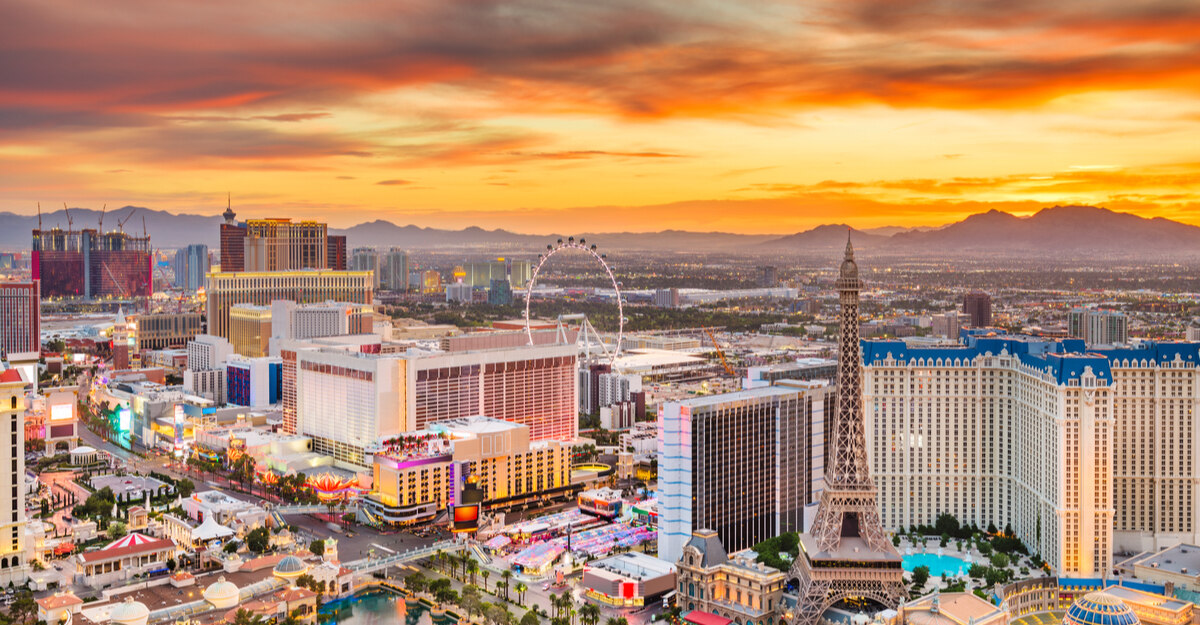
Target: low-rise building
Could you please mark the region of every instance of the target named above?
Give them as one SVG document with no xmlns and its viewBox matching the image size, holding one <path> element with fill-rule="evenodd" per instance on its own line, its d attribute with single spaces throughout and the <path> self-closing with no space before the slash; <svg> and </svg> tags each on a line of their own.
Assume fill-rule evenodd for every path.
<svg viewBox="0 0 1200 625">
<path fill-rule="evenodd" d="M 175 542 L 168 538 L 154 538 L 138 533 L 132 533 L 97 550 L 81 553 L 76 556 L 76 567 L 75 582 L 94 588 L 101 588 L 139 576 L 165 575 L 169 572 L 168 563 L 175 555 L 177 548 Z"/>
<path fill-rule="evenodd" d="M 589 563 L 584 566 L 582 582 L 585 590 L 585 596 L 598 602 L 617 607 L 640 607 L 659 598 L 674 589 L 676 581 L 676 568 L 673 564 L 643 553 L 627 552 Z"/>
<path fill-rule="evenodd" d="M 571 487 L 571 445 L 566 442 L 547 440 L 529 442 L 529 426 L 487 417 L 476 416 L 439 422 L 428 429 L 387 438 L 368 452 L 372 460 L 374 491 L 364 500 L 371 513 L 387 524 L 402 524 L 428 519 L 448 506 L 460 503 L 462 476 L 475 477 L 489 507 L 511 505 L 564 492 Z"/>
<path fill-rule="evenodd" d="M 750 558 L 736 554 L 728 557 L 716 531 L 701 529 L 693 532 L 692 537 L 684 547 L 682 556 L 678 562 L 678 593 L 677 604 L 686 611 L 696 610 L 721 616 L 738 623 L 773 623 L 783 611 L 782 596 L 786 583 L 786 574 Z"/>
</svg>

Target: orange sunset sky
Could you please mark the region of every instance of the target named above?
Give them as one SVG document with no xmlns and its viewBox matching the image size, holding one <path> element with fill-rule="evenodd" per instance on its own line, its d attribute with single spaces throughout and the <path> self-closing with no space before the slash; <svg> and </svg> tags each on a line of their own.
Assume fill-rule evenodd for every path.
<svg viewBox="0 0 1200 625">
<path fill-rule="evenodd" d="M 228 190 L 240 217 L 318 217 L 340 227 L 378 218 L 450 229 L 473 225 L 532 233 L 676 229 L 763 233 L 792 232 L 835 221 L 860 227 L 938 225 L 992 208 L 1023 214 L 1054 204 L 1083 203 L 1200 224 L 1200 2 L 992 0 L 839 0 L 429 1 L 206 0 L 202 2 L 7 0 L 0 4 L 0 210 L 28 214 L 43 206 L 136 206 L 213 215 L 223 210 Z"/>
</svg>

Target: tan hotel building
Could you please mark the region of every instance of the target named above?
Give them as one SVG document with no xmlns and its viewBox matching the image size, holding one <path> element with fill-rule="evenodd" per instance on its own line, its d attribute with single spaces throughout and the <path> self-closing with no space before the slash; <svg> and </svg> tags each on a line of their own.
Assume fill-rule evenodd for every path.
<svg viewBox="0 0 1200 625">
<path fill-rule="evenodd" d="M 337 271 L 306 269 L 297 271 L 257 272 L 217 272 L 207 274 L 206 307 L 209 334 L 230 339 L 230 309 L 237 304 L 253 304 L 267 307 L 274 300 L 290 300 L 300 304 L 332 301 L 366 304 L 373 303 L 372 272 Z"/>
<path fill-rule="evenodd" d="M 968 337 L 966 346 L 946 348 L 908 348 L 900 341 L 864 341 L 863 394 L 872 475 L 878 487 L 883 524 L 893 531 L 916 525 L 932 525 L 940 513 L 951 513 L 963 524 L 1010 526 L 1033 553 L 1040 554 L 1059 575 L 1092 577 L 1110 575 L 1114 552 L 1140 552 L 1184 542 L 1200 543 L 1200 512 L 1195 503 L 1200 477 L 1196 456 L 1200 345 L 1195 343 L 1147 343 L 1135 348 L 1089 349 L 1079 340 L 1052 341 L 1025 337 Z"/>
</svg>

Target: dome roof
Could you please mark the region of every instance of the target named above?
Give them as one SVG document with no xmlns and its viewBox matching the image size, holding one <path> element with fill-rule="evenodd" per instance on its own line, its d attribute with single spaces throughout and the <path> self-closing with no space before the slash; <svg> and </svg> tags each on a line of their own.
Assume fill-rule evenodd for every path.
<svg viewBox="0 0 1200 625">
<path fill-rule="evenodd" d="M 73 449 L 71 453 L 84 455 L 89 454 L 97 453 L 96 449 L 89 446 L 80 446 Z"/>
<path fill-rule="evenodd" d="M 299 558 L 293 555 L 289 555 L 284 558 L 274 567 L 273 572 L 277 575 L 299 575 L 304 573 L 308 570 L 308 566 Z"/>
<path fill-rule="evenodd" d="M 1063 619 L 1063 625 L 1140 625 L 1140 620 L 1128 605 L 1117 597 L 1102 591 L 1097 591 L 1086 595 L 1076 600 L 1068 610 Z"/>
<path fill-rule="evenodd" d="M 115 607 L 110 613 L 110 622 L 122 625 L 146 625 L 150 613 L 148 609 L 143 603 L 135 601 L 131 598 L 126 598 L 126 600 Z"/>
<path fill-rule="evenodd" d="M 203 595 L 206 600 L 237 598 L 240 591 L 237 585 L 228 581 L 222 576 L 215 582 L 209 586 L 204 590 Z"/>
</svg>

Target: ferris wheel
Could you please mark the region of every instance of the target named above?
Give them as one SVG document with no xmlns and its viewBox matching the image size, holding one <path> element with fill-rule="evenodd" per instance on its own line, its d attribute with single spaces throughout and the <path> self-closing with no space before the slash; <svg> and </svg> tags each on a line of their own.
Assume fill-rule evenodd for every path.
<svg viewBox="0 0 1200 625">
<path fill-rule="evenodd" d="M 527 336 L 530 345 L 534 344 L 531 322 L 530 304 L 539 273 L 552 256 L 561 252 L 572 250 L 579 250 L 591 256 L 603 270 L 612 284 L 618 307 L 618 326 L 615 348 L 611 351 L 599 337 L 585 315 L 559 315 L 559 328 L 564 339 L 563 321 L 580 320 L 582 325 L 581 332 L 582 337 L 588 344 L 588 352 L 590 357 L 590 342 L 588 338 L 588 331 L 595 335 L 605 358 L 612 364 L 620 353 L 622 345 L 625 321 L 623 306 L 623 296 L 618 282 L 610 266 L 606 261 L 606 255 L 598 252 L 595 243 L 589 246 L 582 237 L 577 242 L 573 236 L 566 240 L 558 239 L 556 244 L 548 244 L 545 253 L 539 255 L 537 264 L 533 267 L 531 277 L 526 292 L 524 317 Z"/>
</svg>

